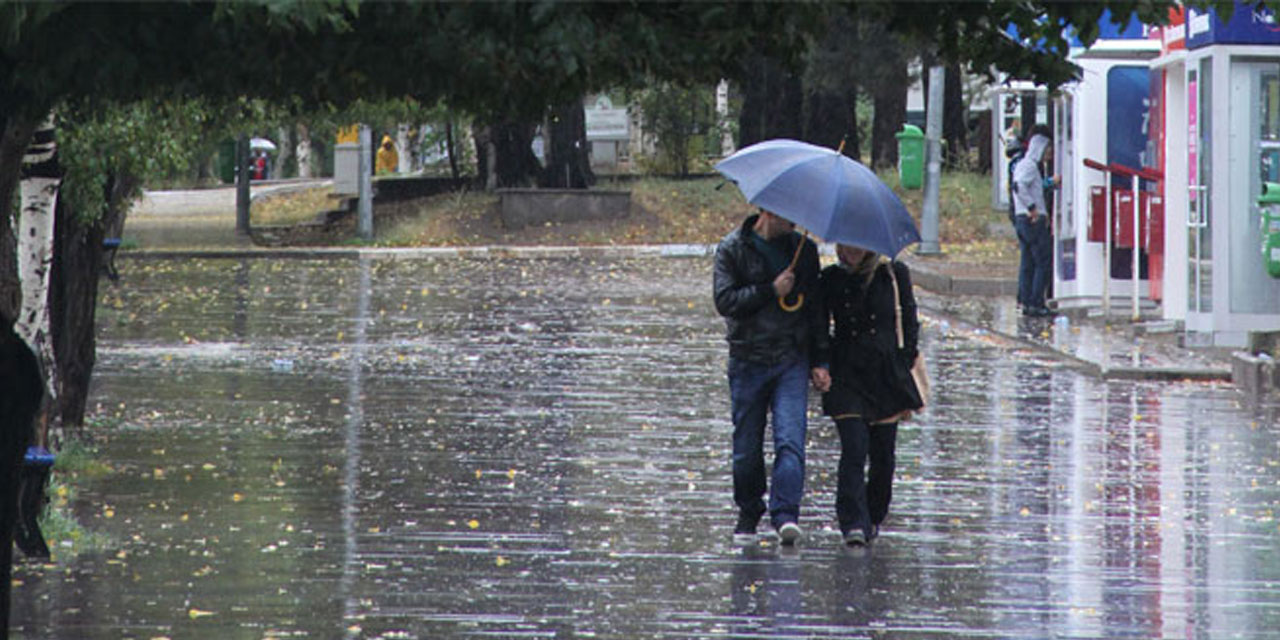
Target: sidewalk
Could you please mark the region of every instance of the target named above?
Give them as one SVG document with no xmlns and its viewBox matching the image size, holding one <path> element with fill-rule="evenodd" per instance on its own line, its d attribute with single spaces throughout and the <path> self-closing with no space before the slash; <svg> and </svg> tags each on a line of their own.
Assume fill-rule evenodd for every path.
<svg viewBox="0 0 1280 640">
<path fill-rule="evenodd" d="M 1186 348 L 1181 345 L 1181 334 L 1162 323 L 1134 323 L 1114 312 L 1108 323 L 1103 317 L 1090 317 L 1080 314 L 1064 314 L 1048 318 L 1030 318 L 1021 316 L 1015 301 L 1016 277 L 1005 274 L 975 275 L 969 267 L 952 265 L 943 258 L 922 259 L 910 255 L 905 260 L 912 270 L 914 284 L 923 291 L 918 296 L 921 307 L 944 317 L 992 332 L 1036 350 L 1063 358 L 1085 372 L 1107 379 L 1144 379 L 1161 380 L 1184 379 L 1232 381 L 1232 350 L 1224 348 Z"/>
</svg>

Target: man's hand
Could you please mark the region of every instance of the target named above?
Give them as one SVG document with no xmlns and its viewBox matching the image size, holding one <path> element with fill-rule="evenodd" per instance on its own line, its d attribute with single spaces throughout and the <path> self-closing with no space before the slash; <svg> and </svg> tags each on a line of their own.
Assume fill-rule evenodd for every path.
<svg viewBox="0 0 1280 640">
<path fill-rule="evenodd" d="M 1033 207 L 1028 209 L 1028 221 L 1033 224 L 1036 223 L 1039 217 L 1039 213 L 1037 209 Z"/>
<path fill-rule="evenodd" d="M 826 392 L 830 390 L 831 384 L 831 379 L 828 368 L 823 367 L 815 367 L 811 369 L 811 380 L 815 388 L 821 392 Z"/>
<path fill-rule="evenodd" d="M 794 286 L 795 280 L 795 275 L 793 269 L 786 269 L 776 277 L 772 284 L 775 294 L 780 297 L 786 297 L 791 291 Z"/>
</svg>

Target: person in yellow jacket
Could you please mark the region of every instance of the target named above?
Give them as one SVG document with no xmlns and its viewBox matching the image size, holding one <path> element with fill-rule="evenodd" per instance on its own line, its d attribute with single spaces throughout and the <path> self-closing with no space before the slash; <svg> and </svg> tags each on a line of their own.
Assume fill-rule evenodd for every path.
<svg viewBox="0 0 1280 640">
<path fill-rule="evenodd" d="M 394 173 L 398 170 L 398 154 L 392 140 L 388 135 L 384 135 L 376 155 L 375 174 Z"/>
</svg>

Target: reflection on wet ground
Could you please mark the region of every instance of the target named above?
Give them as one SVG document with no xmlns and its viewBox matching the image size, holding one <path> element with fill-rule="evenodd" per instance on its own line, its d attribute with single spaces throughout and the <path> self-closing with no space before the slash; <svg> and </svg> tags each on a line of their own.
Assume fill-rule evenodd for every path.
<svg viewBox="0 0 1280 640">
<path fill-rule="evenodd" d="M 75 503 L 86 524 L 111 536 L 111 551 L 76 557 L 64 568 L 21 567 L 14 595 L 19 638 L 445 638 L 449 637 L 608 638 L 923 638 L 1266 637 L 1280 626 L 1280 459 L 1273 407 L 1244 408 L 1229 384 L 1100 381 L 989 334 L 928 315 L 924 340 L 936 387 L 933 408 L 901 431 L 895 502 L 883 536 L 866 552 L 840 546 L 832 512 L 837 440 L 828 418 L 812 418 L 804 543 L 794 550 L 732 544 L 725 351 L 711 302 L 708 258 L 600 260 L 207 260 L 130 263 L 123 284 L 105 293 L 95 401 L 123 422 L 97 435 L 113 472 L 90 482 Z"/>
</svg>

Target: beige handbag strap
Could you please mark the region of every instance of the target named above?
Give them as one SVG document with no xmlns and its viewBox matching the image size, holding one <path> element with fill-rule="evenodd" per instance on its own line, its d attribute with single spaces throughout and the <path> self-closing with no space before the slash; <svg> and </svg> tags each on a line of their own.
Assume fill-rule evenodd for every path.
<svg viewBox="0 0 1280 640">
<path fill-rule="evenodd" d="M 898 349 L 903 349 L 905 345 L 902 323 L 902 315 L 900 293 L 895 271 L 891 262 L 887 266 L 890 274 L 894 292 L 895 325 L 897 337 L 897 345 Z"/>
</svg>

